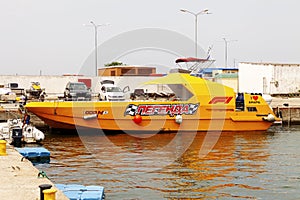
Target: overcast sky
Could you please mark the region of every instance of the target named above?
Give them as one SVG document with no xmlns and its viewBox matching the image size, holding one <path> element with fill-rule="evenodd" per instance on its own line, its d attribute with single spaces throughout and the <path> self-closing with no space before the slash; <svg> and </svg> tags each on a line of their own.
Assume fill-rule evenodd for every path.
<svg viewBox="0 0 300 200">
<path fill-rule="evenodd" d="M 69 0 L 0 0 L 0 58 L 1 74 L 15 74 L 36 75 L 41 73 L 45 75 L 77 74 L 87 58 L 93 54 L 94 48 L 94 31 L 92 27 L 83 26 L 92 20 L 97 24 L 110 23 L 110 26 L 100 27 L 98 35 L 98 46 L 121 34 L 134 30 L 146 28 L 155 28 L 172 31 L 181 34 L 194 41 L 194 18 L 191 14 L 180 12 L 180 9 L 186 9 L 193 12 L 198 12 L 206 8 L 210 10 L 211 15 L 199 15 L 198 20 L 198 43 L 205 50 L 212 45 L 211 57 L 216 59 L 216 66 L 224 66 L 225 43 L 222 38 L 237 41 L 228 43 L 228 66 L 233 67 L 234 63 L 245 61 L 253 62 L 300 63 L 300 0 L 179 0 Z M 165 63 L 169 56 L 154 56 L 152 63 Z M 127 64 L 148 64 L 134 59 L 135 55 L 125 59 Z M 191 45 L 191 53 L 195 47 Z M 170 66 L 175 62 L 171 59 Z"/>
</svg>

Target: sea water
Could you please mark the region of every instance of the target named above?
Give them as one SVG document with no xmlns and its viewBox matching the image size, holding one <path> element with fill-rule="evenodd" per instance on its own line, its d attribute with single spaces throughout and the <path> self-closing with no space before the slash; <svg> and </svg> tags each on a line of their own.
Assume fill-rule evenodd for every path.
<svg viewBox="0 0 300 200">
<path fill-rule="evenodd" d="M 275 126 L 266 131 L 260 132 L 200 132 L 196 133 L 190 132 L 147 134 L 142 133 L 104 134 L 100 131 L 82 131 L 70 133 L 50 131 L 46 133 L 46 138 L 43 144 L 51 153 L 51 164 L 36 165 L 39 170 L 43 170 L 54 183 L 69 184 L 97 185 L 105 187 L 106 199 L 300 199 L 300 127 L 296 126 L 291 128 Z"/>
</svg>

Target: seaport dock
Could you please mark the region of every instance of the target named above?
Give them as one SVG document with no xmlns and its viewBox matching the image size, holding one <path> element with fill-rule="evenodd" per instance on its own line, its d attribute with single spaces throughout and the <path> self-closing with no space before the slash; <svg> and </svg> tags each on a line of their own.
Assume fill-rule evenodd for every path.
<svg viewBox="0 0 300 200">
<path fill-rule="evenodd" d="M 1 199 L 30 200 L 40 200 L 40 185 L 47 184 L 52 185 L 51 189 L 57 190 L 55 196 L 57 200 L 66 200 L 70 199 L 63 194 L 63 192 L 56 188 L 54 184 L 47 177 L 39 176 L 39 170 L 28 160 L 23 158 L 21 154 L 11 145 L 6 145 L 6 155 L 0 155 L 0 166 L 1 186 L 0 190 L 1 194 Z"/>
<path fill-rule="evenodd" d="M 19 104 L 15 103 L 16 104 L 9 104 L 5 103 L 7 104 L 0 104 L 0 121 L 6 121 L 9 119 L 18 118 L 22 118 L 22 116 L 19 111 Z M 45 123 L 36 116 L 34 114 L 30 113 L 31 118 L 30 120 L 33 125 L 37 127 L 45 127 L 46 125 Z"/>
<path fill-rule="evenodd" d="M 300 123 L 300 98 L 298 97 L 289 98 L 285 97 L 273 97 L 270 105 L 272 108 L 275 114 L 282 118 L 282 122 L 283 124 L 294 125 L 299 125 Z"/>
</svg>

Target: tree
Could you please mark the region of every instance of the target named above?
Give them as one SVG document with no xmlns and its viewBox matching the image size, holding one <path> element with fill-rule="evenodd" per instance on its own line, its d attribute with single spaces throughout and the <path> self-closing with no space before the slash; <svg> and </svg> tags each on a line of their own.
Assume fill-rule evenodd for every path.
<svg viewBox="0 0 300 200">
<path fill-rule="evenodd" d="M 123 62 L 114 61 L 113 62 L 106 64 L 105 63 L 105 67 L 114 66 L 127 65 L 122 63 Z"/>
</svg>

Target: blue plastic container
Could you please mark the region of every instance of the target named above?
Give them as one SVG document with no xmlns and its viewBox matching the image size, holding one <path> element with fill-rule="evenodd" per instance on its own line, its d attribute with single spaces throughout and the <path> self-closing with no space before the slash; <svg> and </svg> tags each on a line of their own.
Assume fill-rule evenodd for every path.
<svg viewBox="0 0 300 200">
<path fill-rule="evenodd" d="M 29 160 L 34 163 L 49 163 L 50 161 L 50 151 L 43 147 L 26 147 L 22 148 L 16 148 L 16 149 L 21 155 Z"/>
<path fill-rule="evenodd" d="M 65 185 L 61 184 L 57 184 L 56 187 L 62 191 L 70 200 L 100 200 L 104 199 L 105 195 L 104 194 L 104 187 L 98 186 L 88 186 L 73 184 Z"/>
</svg>

